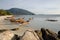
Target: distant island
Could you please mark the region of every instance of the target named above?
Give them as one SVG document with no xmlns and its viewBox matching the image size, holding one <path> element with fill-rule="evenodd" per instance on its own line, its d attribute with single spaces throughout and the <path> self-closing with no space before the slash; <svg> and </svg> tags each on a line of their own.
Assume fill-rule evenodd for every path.
<svg viewBox="0 0 60 40">
<path fill-rule="evenodd" d="M 16 8 L 12 8 L 8 10 L 0 9 L 0 15 L 13 15 L 11 14 L 16 15 L 35 15 L 35 14 L 29 11 L 22 9 Z"/>
<path fill-rule="evenodd" d="M 16 15 L 35 15 L 35 14 L 29 11 L 22 9 L 16 8 L 12 8 L 8 10 L 6 10 Z"/>
</svg>

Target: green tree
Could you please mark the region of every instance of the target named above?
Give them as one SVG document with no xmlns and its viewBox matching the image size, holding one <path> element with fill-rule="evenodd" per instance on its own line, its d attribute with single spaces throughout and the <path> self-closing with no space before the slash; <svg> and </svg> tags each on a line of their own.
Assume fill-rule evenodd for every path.
<svg viewBox="0 0 60 40">
<path fill-rule="evenodd" d="M 0 9 L 0 15 L 12 15 L 12 13 L 6 10 Z"/>
</svg>

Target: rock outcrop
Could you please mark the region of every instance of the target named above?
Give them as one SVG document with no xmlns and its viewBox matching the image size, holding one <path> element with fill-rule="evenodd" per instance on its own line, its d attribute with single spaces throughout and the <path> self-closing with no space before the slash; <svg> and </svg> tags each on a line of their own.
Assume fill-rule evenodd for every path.
<svg viewBox="0 0 60 40">
<path fill-rule="evenodd" d="M 0 34 L 0 40 L 20 40 L 20 36 L 18 36 L 18 35 L 13 33 L 10 31 L 6 31 L 1 33 Z"/>
<path fill-rule="evenodd" d="M 60 31 L 58 31 L 58 37 L 60 40 Z"/>
<path fill-rule="evenodd" d="M 60 35 L 59 31 L 57 35 L 56 33 L 51 31 L 52 30 L 41 28 L 41 30 L 35 30 L 35 31 L 37 34 L 40 40 L 60 40 L 60 37 L 59 39 Z"/>
<path fill-rule="evenodd" d="M 35 32 L 38 36 L 40 40 L 43 40 L 42 36 L 42 32 L 39 30 L 35 30 Z"/>
<path fill-rule="evenodd" d="M 41 28 L 41 30 L 31 30 L 33 29 L 26 30 L 22 36 L 20 36 L 16 34 L 12 33 L 12 31 L 10 30 L 6 31 L 8 30 L 6 30 L 2 32 L 0 32 L 0 40 L 60 40 L 60 32 L 59 30 L 58 34 L 48 29 Z"/>
<path fill-rule="evenodd" d="M 43 28 L 41 28 L 42 36 L 43 39 L 46 40 L 56 40 L 56 38 Z"/>
<path fill-rule="evenodd" d="M 15 35 L 13 33 L 9 31 L 4 31 L 6 32 L 0 33 L 0 40 L 11 40 L 11 38 Z"/>
<path fill-rule="evenodd" d="M 27 30 L 23 35 L 21 39 L 22 40 L 40 40 L 36 33 L 35 32 L 31 30 Z"/>
<path fill-rule="evenodd" d="M 51 19 L 47 19 L 46 21 L 55 22 L 59 21 L 57 20 Z"/>
<path fill-rule="evenodd" d="M 15 34 L 11 39 L 12 40 L 20 40 L 21 36 L 19 36 Z"/>
</svg>

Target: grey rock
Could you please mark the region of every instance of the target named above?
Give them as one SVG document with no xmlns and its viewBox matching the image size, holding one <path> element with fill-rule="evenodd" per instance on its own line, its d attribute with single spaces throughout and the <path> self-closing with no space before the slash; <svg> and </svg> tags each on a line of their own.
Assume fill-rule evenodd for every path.
<svg viewBox="0 0 60 40">
<path fill-rule="evenodd" d="M 60 31 L 58 31 L 58 37 L 60 40 Z"/>
<path fill-rule="evenodd" d="M 20 40 L 20 36 L 19 36 L 15 34 L 12 38 L 11 40 Z"/>
<path fill-rule="evenodd" d="M 42 34 L 41 30 L 35 30 L 35 31 L 38 36 L 40 40 L 43 40 L 42 35 Z"/>
<path fill-rule="evenodd" d="M 45 30 L 47 29 L 41 28 L 42 36 L 44 40 L 57 40 L 57 38 L 56 38 L 47 31 Z"/>
</svg>

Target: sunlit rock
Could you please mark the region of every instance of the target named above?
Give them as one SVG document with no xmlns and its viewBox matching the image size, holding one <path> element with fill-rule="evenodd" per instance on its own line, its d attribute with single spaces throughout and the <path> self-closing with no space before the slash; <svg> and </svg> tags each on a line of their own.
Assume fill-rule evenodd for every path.
<svg viewBox="0 0 60 40">
<path fill-rule="evenodd" d="M 11 38 L 15 35 L 13 33 L 9 31 L 4 31 L 6 32 L 0 33 L 0 40 L 11 40 Z"/>
<path fill-rule="evenodd" d="M 21 39 L 22 40 L 39 40 L 39 38 L 35 32 L 31 30 L 27 30 L 23 35 Z"/>
</svg>

